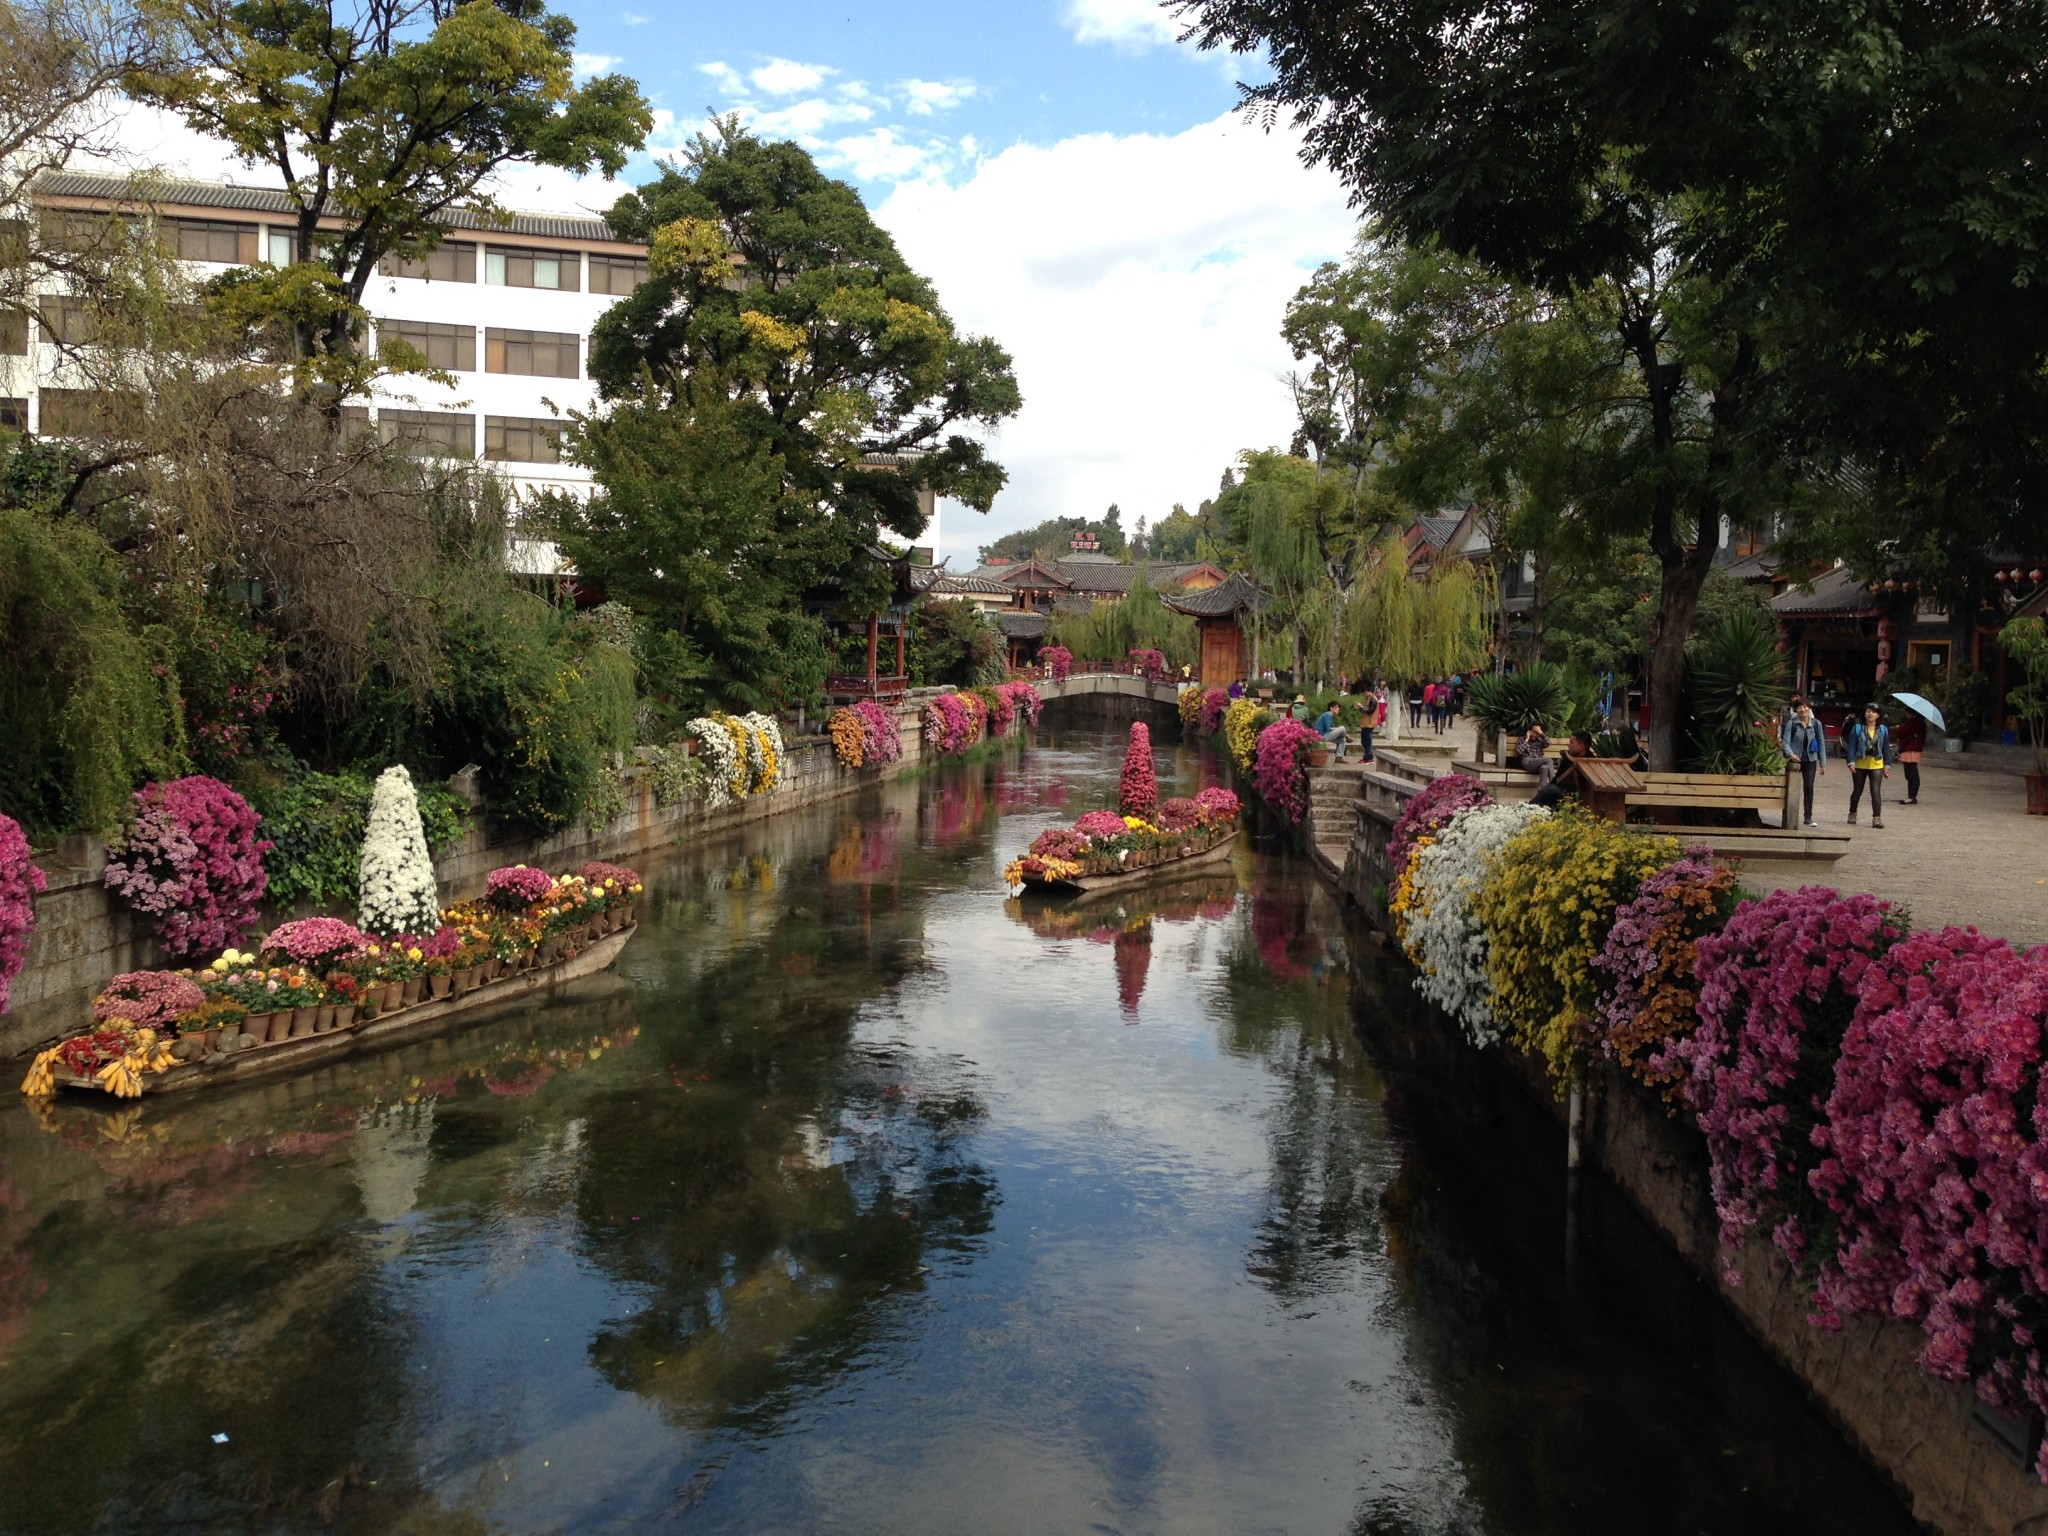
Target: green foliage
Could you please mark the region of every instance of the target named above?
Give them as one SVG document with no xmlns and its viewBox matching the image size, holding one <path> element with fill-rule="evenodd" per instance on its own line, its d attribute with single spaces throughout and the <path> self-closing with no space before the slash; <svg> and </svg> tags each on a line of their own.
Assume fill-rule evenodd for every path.
<svg viewBox="0 0 2048 1536">
<path fill-rule="evenodd" d="M 298 765 L 275 782 L 246 785 L 246 796 L 262 818 L 261 835 L 276 845 L 265 857 L 268 903 L 281 912 L 303 904 L 353 910 L 357 902 L 359 866 L 374 777 L 364 772 L 321 773 Z M 468 827 L 469 807 L 446 783 L 414 775 L 421 819 L 430 853 L 439 854 L 459 840 Z"/>
<path fill-rule="evenodd" d="M 1775 738 L 1785 699 L 1784 666 L 1775 625 L 1756 607 L 1730 608 L 1711 630 L 1699 635 L 1689 661 L 1688 690 L 1692 711 L 1694 749 L 1706 771 L 1739 773 L 1776 772 L 1782 765 L 1782 753 Z"/>
<path fill-rule="evenodd" d="M 1128 542 L 1121 528 L 1116 509 L 1111 507 L 1111 516 L 1096 521 L 1077 517 L 1054 517 L 1029 528 L 1003 535 L 980 549 L 980 559 L 1004 558 L 1021 561 L 1035 556 L 1054 559 L 1065 558 L 1071 551 L 1071 542 L 1075 535 L 1084 531 L 1093 533 L 1100 542 L 1102 553 L 1120 560 L 1129 553 Z"/>
<path fill-rule="evenodd" d="M 1467 713 L 1491 732 L 1517 736 L 1539 723 L 1551 734 L 1569 728 L 1576 699 L 1565 669 L 1553 663 L 1534 662 L 1513 673 L 1482 674 L 1469 679 Z"/>
<path fill-rule="evenodd" d="M 913 686 L 967 688 L 979 681 L 985 668 L 992 663 L 1000 667 L 1004 653 L 1000 636 L 975 606 L 964 600 L 925 600 L 912 610 L 905 657 Z M 850 670 L 865 673 L 865 635 L 851 635 L 847 643 L 858 652 L 858 665 Z"/>
<path fill-rule="evenodd" d="M 1998 639 L 2008 658 L 2023 672 L 2025 681 L 2008 689 L 2007 701 L 2028 727 L 2034 749 L 2036 771 L 2048 771 L 2048 627 L 2040 617 L 2012 619 L 2002 627 Z"/>
<path fill-rule="evenodd" d="M 105 834 L 116 830 L 128 810 L 130 792 L 145 779 L 176 776 L 188 767 L 172 632 L 159 626 L 136 626 L 122 610 L 127 581 L 120 560 L 92 530 L 74 519 L 53 519 L 27 507 L 0 507 L 0 630 L 8 657 L 0 670 L 0 809 L 33 828 L 59 830 L 79 827 Z"/>
<path fill-rule="evenodd" d="M 1358 676 L 1376 671 L 1395 681 L 1444 677 L 1470 672 L 1484 663 L 1491 643 L 1492 573 L 1465 561 L 1440 562 L 1420 581 L 1409 576 L 1400 539 L 1391 537 L 1382 544 L 1377 558 L 1368 564 L 1348 596 L 1343 611 L 1339 654 L 1346 671 Z"/>
<path fill-rule="evenodd" d="M 1093 606 L 1085 613 L 1055 615 L 1049 627 L 1049 639 L 1068 648 L 1080 659 L 1123 662 L 1134 648 L 1160 649 L 1173 669 L 1197 661 L 1198 634 L 1194 620 L 1164 607 L 1141 566 L 1126 596 Z"/>
<path fill-rule="evenodd" d="M 850 185 L 826 177 L 796 143 L 763 143 L 727 117 L 610 212 L 616 231 L 651 245 L 650 278 L 596 323 L 589 370 L 608 398 L 683 413 L 717 436 L 707 441 L 645 439 L 636 462 L 615 454 L 584 457 L 607 494 L 616 478 L 772 481 L 741 496 L 749 523 L 768 518 L 768 531 L 744 542 L 774 564 L 775 585 L 800 592 L 836 582 L 850 614 L 871 611 L 882 576 L 868 552 L 885 534 L 911 541 L 925 530 L 918 484 L 986 511 L 1006 477 L 963 427 L 992 428 L 1018 410 L 1021 400 L 1007 354 L 989 338 L 959 335 L 929 282 L 911 270 Z M 916 454 L 915 476 L 866 456 Z M 705 645 L 716 666 L 725 658 L 718 645 Z M 707 452 L 715 474 L 696 467 Z M 700 604 L 692 581 L 686 604 Z"/>
<path fill-rule="evenodd" d="M 439 216 L 458 203 L 489 206 L 488 180 L 505 165 L 523 162 L 617 175 L 652 125 L 652 112 L 630 79 L 608 74 L 575 83 L 573 22 L 534 3 L 372 7 L 346 20 L 316 5 L 220 6 L 201 0 L 162 0 L 155 12 L 206 66 L 134 71 L 124 83 L 129 94 L 176 110 L 196 131 L 229 145 L 247 164 L 266 167 L 294 205 L 299 263 L 325 269 L 348 306 L 327 315 L 306 312 L 304 284 L 269 296 L 298 332 L 301 354 L 352 352 L 351 315 L 383 255 L 418 256 L 443 238 Z M 292 285 L 288 272 L 256 276 L 258 284 Z M 320 223 L 338 211 L 342 225 Z"/>
</svg>

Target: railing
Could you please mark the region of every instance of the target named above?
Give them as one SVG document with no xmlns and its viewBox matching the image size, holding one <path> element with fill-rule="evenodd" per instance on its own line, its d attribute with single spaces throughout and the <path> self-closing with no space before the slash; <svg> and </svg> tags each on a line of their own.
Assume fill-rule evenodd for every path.
<svg viewBox="0 0 2048 1536">
<path fill-rule="evenodd" d="M 880 676 L 872 678 L 865 675 L 846 676 L 836 675 L 827 678 L 825 689 L 828 696 L 835 698 L 860 699 L 866 698 L 879 700 L 900 697 L 908 693 L 909 683 L 907 676 Z"/>
</svg>

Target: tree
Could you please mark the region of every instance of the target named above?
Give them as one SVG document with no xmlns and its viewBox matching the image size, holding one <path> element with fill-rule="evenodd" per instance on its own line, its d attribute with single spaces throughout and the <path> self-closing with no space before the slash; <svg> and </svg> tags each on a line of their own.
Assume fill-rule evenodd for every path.
<svg viewBox="0 0 2048 1536">
<path fill-rule="evenodd" d="M 990 429 L 1020 408 L 1009 356 L 992 339 L 959 335 L 928 282 L 910 269 L 849 184 L 825 177 L 799 145 L 759 141 L 728 117 L 694 140 L 680 162 L 616 204 L 609 217 L 620 236 L 650 243 L 650 277 L 599 320 L 591 340 L 591 372 L 607 398 L 710 414 L 776 469 L 773 550 L 784 582 L 799 590 L 836 582 L 848 604 L 880 606 L 887 574 L 868 554 L 884 534 L 909 542 L 924 530 L 918 484 L 987 511 L 1006 474 L 967 429 Z"/>
<path fill-rule="evenodd" d="M 1346 670 L 1356 676 L 1378 672 L 1397 682 L 1438 678 L 1474 670 L 1485 661 L 1491 640 L 1490 617 L 1494 594 L 1489 569 L 1460 559 L 1438 563 L 1422 580 L 1408 572 L 1405 547 L 1398 537 L 1389 537 L 1374 550 L 1354 588 L 1346 595 L 1341 620 L 1340 653 Z"/>
<path fill-rule="evenodd" d="M 1244 478 L 1218 498 L 1218 511 L 1260 583 L 1273 595 L 1273 603 L 1261 614 L 1261 626 L 1274 625 L 1291 640 L 1294 676 L 1303 679 L 1310 656 L 1334 666 L 1337 606 L 1343 588 L 1332 579 L 1330 563 L 1324 556 L 1323 533 L 1333 522 L 1332 506 L 1345 496 L 1345 486 L 1335 478 L 1320 476 L 1317 466 L 1304 457 L 1268 450 L 1243 453 Z"/>
<path fill-rule="evenodd" d="M 1013 560 L 1036 558 L 1048 560 L 1064 558 L 1070 553 L 1073 537 L 1084 532 L 1093 534 L 1106 554 L 1122 556 L 1127 550 L 1121 531 L 1105 521 L 1091 521 L 1077 517 L 1054 517 L 1029 528 L 1004 535 L 981 547 L 980 556 L 985 561 L 998 558 Z"/>
<path fill-rule="evenodd" d="M 1953 571 L 1999 532 L 2039 549 L 2048 381 L 2048 310 L 2035 297 L 2048 205 L 2033 157 L 2048 109 L 2035 85 L 2048 44 L 2048 17 L 2037 7 L 1960 8 L 1725 0 L 1653 11 L 1628 3 L 1503 8 L 1493 0 L 1355 7 L 1308 0 L 1186 0 L 1200 43 L 1266 53 L 1274 76 L 1247 94 L 1268 120 L 1285 110 L 1305 127 L 1309 156 L 1335 168 L 1388 230 L 1411 243 L 1433 241 L 1557 297 L 1597 295 L 1637 399 L 1636 465 L 1624 484 L 1660 564 L 1659 635 L 1651 659 L 1652 765 L 1672 762 L 1685 648 L 1720 519 L 1783 495 L 1793 544 L 1890 550 Z"/>
<path fill-rule="evenodd" d="M 187 56 L 179 67 L 135 70 L 126 81 L 131 94 L 173 108 L 196 130 L 229 144 L 247 164 L 275 172 L 294 211 L 296 264 L 307 270 L 254 274 L 278 310 L 291 316 L 299 356 L 355 352 L 362 294 L 384 256 L 418 257 L 442 242 L 445 216 L 458 207 L 492 211 L 489 178 L 508 164 L 527 163 L 617 175 L 652 125 L 652 112 L 631 80 L 612 73 L 574 84 L 574 23 L 533 0 L 394 0 L 345 13 L 330 0 L 145 0 L 151 11 L 182 35 Z M 322 302 L 321 288 L 344 302 Z M 321 227 L 338 213 L 340 229 Z"/>
<path fill-rule="evenodd" d="M 1225 533 L 1214 511 L 1214 503 L 1204 501 L 1198 514 L 1191 514 L 1179 503 L 1150 530 L 1147 539 L 1147 551 L 1150 559 L 1168 563 L 1189 562 L 1202 558 L 1201 543 L 1205 536 L 1214 541 L 1221 541 Z"/>
</svg>

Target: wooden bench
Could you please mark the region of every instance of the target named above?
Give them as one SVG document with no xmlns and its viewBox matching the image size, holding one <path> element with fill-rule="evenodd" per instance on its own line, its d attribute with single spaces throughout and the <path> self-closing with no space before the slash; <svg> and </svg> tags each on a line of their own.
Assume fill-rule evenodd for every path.
<svg viewBox="0 0 2048 1536">
<path fill-rule="evenodd" d="M 1791 804 L 1791 787 L 1798 782 L 1789 775 L 1730 775 L 1647 772 L 1641 775 L 1643 787 L 1628 794 L 1629 808 L 1650 810 L 1652 820 L 1661 824 L 1673 819 L 1664 813 L 1690 810 L 1729 812 L 1785 813 Z"/>
</svg>

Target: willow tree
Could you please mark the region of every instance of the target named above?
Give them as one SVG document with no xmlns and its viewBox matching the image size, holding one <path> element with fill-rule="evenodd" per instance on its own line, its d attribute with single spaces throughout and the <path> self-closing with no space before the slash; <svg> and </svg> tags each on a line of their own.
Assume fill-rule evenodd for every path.
<svg viewBox="0 0 2048 1536">
<path fill-rule="evenodd" d="M 1391 537 L 1378 546 L 1342 603 L 1339 650 L 1345 668 L 1356 675 L 1376 671 L 1398 681 L 1442 677 L 1479 668 L 1487 656 L 1496 591 L 1490 566 L 1454 559 L 1437 564 L 1420 579 L 1409 573 L 1404 545 Z"/>
</svg>

